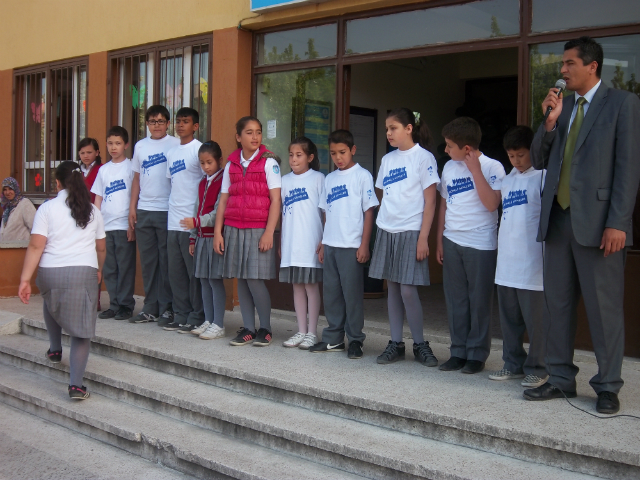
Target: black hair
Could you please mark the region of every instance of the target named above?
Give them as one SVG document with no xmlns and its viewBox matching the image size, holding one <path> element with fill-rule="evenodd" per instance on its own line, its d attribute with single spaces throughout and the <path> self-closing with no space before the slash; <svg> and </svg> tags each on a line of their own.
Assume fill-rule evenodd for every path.
<svg viewBox="0 0 640 480">
<path fill-rule="evenodd" d="M 218 143 L 214 141 L 210 140 L 203 143 L 200 147 L 198 151 L 198 155 L 203 153 L 207 153 L 211 154 L 214 159 L 219 162 L 222 158 L 222 152 L 220 147 Z M 218 166 L 221 167 L 221 165 Z"/>
<path fill-rule="evenodd" d="M 252 116 L 246 116 L 241 118 L 237 121 L 235 126 L 237 135 L 240 136 L 245 128 L 249 122 L 255 122 L 259 124 L 261 131 L 262 129 L 262 124 L 260 120 L 256 117 Z M 241 143 L 236 140 L 237 148 L 241 148 Z"/>
<path fill-rule="evenodd" d="M 593 62 L 597 62 L 596 77 L 601 78 L 602 69 L 604 57 L 602 46 L 592 38 L 588 36 L 583 36 L 577 39 L 571 40 L 564 45 L 564 51 L 575 48 L 578 56 L 582 61 L 584 66 L 588 65 Z"/>
<path fill-rule="evenodd" d="M 81 140 L 78 145 L 78 161 L 79 159 L 79 151 L 83 148 L 90 145 L 95 149 L 93 150 L 99 151 L 99 145 L 97 140 L 93 138 L 87 137 Z M 97 155 L 94 164 L 101 164 L 102 160 L 100 155 Z"/>
<path fill-rule="evenodd" d="M 188 107 L 181 107 L 177 112 L 175 118 L 187 118 L 185 117 L 191 118 L 194 124 L 199 124 L 199 115 L 198 111 L 192 108 Z"/>
<path fill-rule="evenodd" d="M 150 118 L 158 115 L 162 115 L 168 123 L 170 119 L 170 112 L 165 106 L 161 105 L 151 105 L 147 110 L 145 114 L 145 121 L 149 121 Z"/>
<path fill-rule="evenodd" d="M 414 112 L 407 108 L 398 108 L 388 112 L 386 119 L 394 118 L 405 127 L 411 124 L 412 128 L 412 140 L 426 150 L 433 153 L 433 139 L 429 128 L 427 124 L 424 120 L 417 121 Z"/>
<path fill-rule="evenodd" d="M 523 125 L 519 125 L 514 127 L 513 127 L 507 131 L 503 139 L 503 146 L 505 150 L 518 150 L 522 148 L 529 150 L 533 141 L 534 133 L 530 127 Z"/>
<path fill-rule="evenodd" d="M 477 121 L 469 117 L 459 117 L 444 126 L 442 132 L 442 136 L 452 141 L 462 150 L 466 144 L 475 149 L 479 148 L 482 136 L 481 128 Z"/>
<path fill-rule="evenodd" d="M 121 137 L 125 144 L 128 144 L 129 140 L 129 135 L 126 129 L 120 126 L 113 126 L 108 130 L 106 138 L 108 139 L 110 137 L 114 136 Z"/>
<path fill-rule="evenodd" d="M 55 177 L 60 183 L 63 188 L 67 190 L 68 194 L 66 202 L 71 211 L 72 218 L 76 221 L 76 225 L 84 229 L 92 219 L 92 205 L 89 191 L 84 182 L 84 177 L 77 162 L 68 161 L 64 161 L 56 168 Z"/>
<path fill-rule="evenodd" d="M 353 135 L 350 131 L 343 129 L 339 129 L 331 132 L 328 138 L 328 144 L 337 144 L 342 143 L 347 145 L 349 149 L 352 149 L 355 144 Z"/>
<path fill-rule="evenodd" d="M 309 164 L 309 168 L 318 172 L 320 168 L 317 146 L 308 138 L 304 136 L 301 136 L 292 141 L 289 146 L 289 150 L 293 145 L 300 145 L 304 153 L 308 156 L 313 155 L 313 159 Z"/>
</svg>

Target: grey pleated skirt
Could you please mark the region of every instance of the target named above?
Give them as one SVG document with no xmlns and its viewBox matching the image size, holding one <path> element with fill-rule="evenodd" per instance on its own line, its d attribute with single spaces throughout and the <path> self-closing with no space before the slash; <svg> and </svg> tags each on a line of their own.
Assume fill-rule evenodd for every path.
<svg viewBox="0 0 640 480">
<path fill-rule="evenodd" d="M 198 237 L 196 240 L 193 259 L 194 269 L 194 276 L 197 278 L 219 279 L 223 277 L 218 273 L 219 264 L 222 263 L 222 256 L 217 254 L 213 249 L 213 237 Z"/>
<path fill-rule="evenodd" d="M 420 262 L 417 261 L 417 243 L 420 231 L 410 231 L 395 233 L 390 233 L 382 229 L 378 229 L 373 253 L 369 270 L 369 277 L 388 280 L 394 282 L 409 285 L 430 285 L 429 275 L 428 258 Z"/>
<path fill-rule="evenodd" d="M 260 252 L 258 247 L 259 241 L 266 229 L 241 229 L 234 227 L 224 226 L 224 253 L 222 261 L 218 265 L 217 273 L 225 278 L 250 279 L 257 279 L 268 280 L 276 278 L 276 265 L 275 246 L 266 252 Z"/>
<path fill-rule="evenodd" d="M 40 291 L 44 301 L 43 311 L 44 315 L 52 319 L 70 336 L 82 338 L 92 338 L 95 334 L 95 328 L 97 313 L 98 293 L 97 269 L 89 266 L 69 266 L 67 267 L 38 268 L 36 283 Z"/>
<path fill-rule="evenodd" d="M 285 283 L 306 284 L 310 284 L 322 282 L 322 275 L 323 271 L 321 268 L 303 267 L 292 266 L 290 267 L 286 267 L 280 268 L 279 275 L 279 282 Z"/>
</svg>

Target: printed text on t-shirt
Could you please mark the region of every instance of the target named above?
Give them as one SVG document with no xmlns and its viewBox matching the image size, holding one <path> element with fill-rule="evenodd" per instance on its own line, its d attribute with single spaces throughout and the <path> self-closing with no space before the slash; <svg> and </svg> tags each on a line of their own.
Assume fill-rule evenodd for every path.
<svg viewBox="0 0 640 480">
<path fill-rule="evenodd" d="M 149 169 L 152 167 L 166 162 L 167 160 L 164 154 L 165 153 L 161 153 L 150 155 L 147 160 L 143 160 L 142 165 L 143 173 L 149 174 Z"/>
<path fill-rule="evenodd" d="M 327 194 L 327 203 L 330 204 L 336 200 L 349 196 L 348 191 L 346 185 L 339 185 L 331 189 L 331 193 Z"/>
<path fill-rule="evenodd" d="M 185 160 L 177 160 L 171 165 L 170 169 L 170 173 L 172 176 L 181 171 L 186 170 Z"/>
<path fill-rule="evenodd" d="M 284 213 L 286 214 L 288 208 L 294 203 L 305 200 L 309 200 L 309 197 L 305 186 L 300 188 L 295 188 L 289 191 L 285 197 L 284 204 Z"/>
<path fill-rule="evenodd" d="M 463 177 L 461 178 L 456 178 L 452 179 L 451 184 L 447 185 L 447 192 L 449 196 L 451 196 L 467 191 L 473 190 L 474 186 L 473 182 L 470 177 Z"/>
<path fill-rule="evenodd" d="M 126 185 L 123 179 L 119 179 L 121 180 L 116 180 L 112 181 L 108 187 L 106 187 L 105 192 L 105 199 L 108 200 L 110 199 L 110 195 L 120 190 L 124 190 L 126 189 Z"/>
<path fill-rule="evenodd" d="M 510 207 L 519 205 L 528 204 L 527 194 L 527 190 L 526 189 L 522 190 L 514 190 L 509 192 L 506 198 L 503 199 L 503 209 L 507 210 L 506 209 Z"/>
<path fill-rule="evenodd" d="M 388 175 L 383 178 L 383 186 L 385 187 L 389 185 L 403 180 L 407 178 L 406 167 L 400 167 L 402 168 L 391 169 L 388 174 Z"/>
</svg>

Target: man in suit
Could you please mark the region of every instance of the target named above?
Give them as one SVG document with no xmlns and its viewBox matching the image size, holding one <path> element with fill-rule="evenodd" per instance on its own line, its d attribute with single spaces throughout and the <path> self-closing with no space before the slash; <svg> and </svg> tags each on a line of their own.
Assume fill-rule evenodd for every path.
<svg viewBox="0 0 640 480">
<path fill-rule="evenodd" d="M 640 179 L 640 99 L 635 94 L 609 88 L 600 80 L 603 61 L 602 46 L 587 36 L 565 43 L 561 72 L 569 90 L 576 94 L 557 97 L 558 89 L 552 88 L 542 104 L 543 111 L 552 108 L 547 120 L 538 129 L 531 148 L 531 160 L 536 169 L 548 168 L 543 192 L 538 241 L 545 241 L 544 264 L 544 288 L 548 313 L 546 321 L 548 383 L 523 393 L 527 400 L 546 400 L 576 396 L 576 376 L 578 369 L 573 363 L 577 303 L 582 293 L 585 305 L 599 371 L 589 382 L 599 397 L 595 408 L 601 413 L 614 414 L 620 409 L 618 393 L 623 384 L 621 373 L 624 348 L 624 327 L 623 302 L 625 247 L 633 244 L 631 221 Z"/>
</svg>

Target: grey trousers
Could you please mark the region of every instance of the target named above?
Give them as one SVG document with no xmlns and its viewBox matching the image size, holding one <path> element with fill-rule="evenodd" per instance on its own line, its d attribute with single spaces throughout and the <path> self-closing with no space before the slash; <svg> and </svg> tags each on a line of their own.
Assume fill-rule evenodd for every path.
<svg viewBox="0 0 640 480">
<path fill-rule="evenodd" d="M 618 393 L 624 383 L 621 376 L 624 347 L 624 314 L 623 307 L 624 285 L 624 268 L 626 257 L 626 249 L 606 257 L 598 247 L 586 247 L 577 243 L 572 230 L 570 209 L 564 210 L 558 205 L 554 205 L 550 211 L 549 225 L 545 246 L 544 265 L 544 286 L 549 313 L 545 326 L 547 341 L 546 368 L 550 376 L 548 382 L 564 390 L 576 391 L 575 377 L 579 369 L 573 363 L 575 337 L 577 321 L 577 306 L 581 293 L 584 300 L 592 340 L 599 369 L 598 373 L 589 381 L 596 394 L 605 391 Z"/>
<path fill-rule="evenodd" d="M 546 349 L 546 339 L 544 335 L 543 317 L 544 307 L 544 292 L 516 288 L 498 285 L 497 288 L 500 322 L 503 338 L 503 354 L 504 368 L 513 373 L 531 375 L 535 375 L 543 379 L 547 374 L 544 360 Z M 528 334 L 530 343 L 528 355 L 523 346 L 523 340 L 525 328 Z"/>
<path fill-rule="evenodd" d="M 481 250 L 461 246 L 444 237 L 443 242 L 443 284 L 451 339 L 450 356 L 485 362 L 490 352 L 491 336 L 490 332 L 497 256 L 497 250 Z"/>
<path fill-rule="evenodd" d="M 172 297 L 168 273 L 167 240 L 167 223 L 168 211 L 149 211 L 137 209 L 137 222 L 135 228 L 137 243 L 140 259 L 145 296 L 144 305 L 142 311 L 157 317 L 172 307 Z"/>
<path fill-rule="evenodd" d="M 131 242 L 127 241 L 127 230 L 106 231 L 106 243 L 107 253 L 105 262 L 103 268 L 103 277 L 110 299 L 110 309 L 117 312 L 120 307 L 125 307 L 133 310 L 135 306 L 134 293 L 136 269 L 136 242 Z"/>
<path fill-rule="evenodd" d="M 204 321 L 204 313 L 200 280 L 194 277 L 193 257 L 189 254 L 189 232 L 176 231 L 168 230 L 167 246 L 169 278 L 173 299 L 174 321 L 182 324 L 201 325 Z"/>
<path fill-rule="evenodd" d="M 324 245 L 323 282 L 323 292 L 324 310 L 329 326 L 324 329 L 322 335 L 322 341 L 333 345 L 344 342 L 345 332 L 349 342 L 356 341 L 364 342 L 366 336 L 363 332 L 364 320 L 363 304 L 364 288 L 364 280 L 363 265 L 358 262 L 356 256 L 357 248 L 340 248 Z"/>
</svg>

